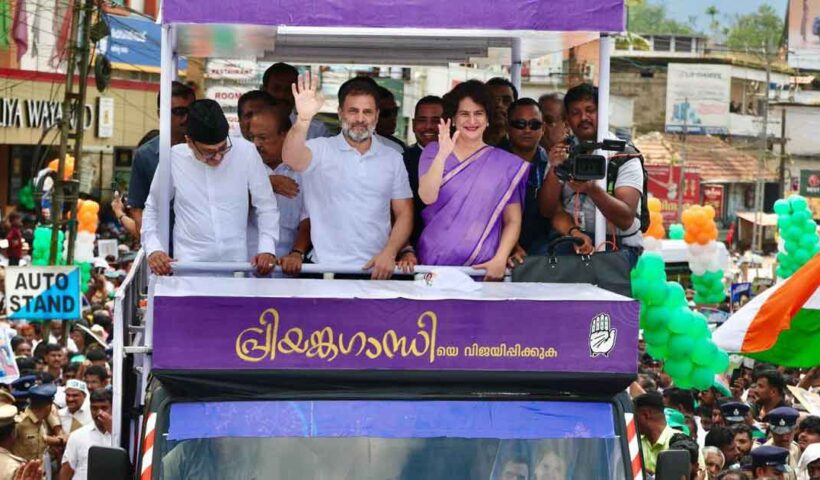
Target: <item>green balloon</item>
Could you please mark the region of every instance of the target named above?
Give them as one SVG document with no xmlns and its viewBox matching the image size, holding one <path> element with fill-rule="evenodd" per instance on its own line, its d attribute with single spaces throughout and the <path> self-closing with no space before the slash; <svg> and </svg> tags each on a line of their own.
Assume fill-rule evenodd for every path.
<svg viewBox="0 0 820 480">
<path fill-rule="evenodd" d="M 690 375 L 681 377 L 673 378 L 674 384 L 677 388 L 689 389 L 693 388 L 693 384 Z"/>
<path fill-rule="evenodd" d="M 677 359 L 668 358 L 670 359 L 665 360 L 663 370 L 667 372 L 676 383 L 682 378 L 688 377 L 694 368 L 693 364 L 687 359 L 683 358 Z"/>
<path fill-rule="evenodd" d="M 665 264 L 661 255 L 656 252 L 647 252 L 641 255 L 636 266 L 642 277 L 647 278 L 657 278 L 661 276 L 665 277 Z"/>
<path fill-rule="evenodd" d="M 695 342 L 689 335 L 672 334 L 669 339 L 667 349 L 671 358 L 688 358 Z"/>
<path fill-rule="evenodd" d="M 657 347 L 666 347 L 670 337 L 669 331 L 666 329 L 661 329 L 657 330 L 644 330 L 644 339 L 647 345 L 651 345 Z"/>
<path fill-rule="evenodd" d="M 669 313 L 667 326 L 670 332 L 681 335 L 689 334 L 691 318 L 687 309 L 679 308 L 679 309 L 670 311 Z"/>
<path fill-rule="evenodd" d="M 677 282 L 667 282 L 667 298 L 665 304 L 666 307 L 674 308 L 688 305 L 684 288 Z"/>
<path fill-rule="evenodd" d="M 656 306 L 663 305 L 666 300 L 668 293 L 668 288 L 666 282 L 653 281 L 646 285 L 646 293 L 643 301 L 649 305 Z"/>
<path fill-rule="evenodd" d="M 789 197 L 788 201 L 790 206 L 793 211 L 799 211 L 807 209 L 808 205 L 807 199 L 799 195 L 794 195 Z"/>
<path fill-rule="evenodd" d="M 793 224 L 782 230 L 782 236 L 786 239 L 799 242 L 800 239 L 803 233 L 801 226 Z"/>
<path fill-rule="evenodd" d="M 644 328 L 650 330 L 658 330 L 667 328 L 667 323 L 671 320 L 672 313 L 669 309 L 663 306 L 649 306 L 647 305 L 645 310 L 646 314 L 644 320 Z"/>
<path fill-rule="evenodd" d="M 805 234 L 800 238 L 799 243 L 801 247 L 805 247 L 811 250 L 818 242 L 818 234 L 814 232 L 809 233 Z"/>
<path fill-rule="evenodd" d="M 691 335 L 693 339 L 711 339 L 712 334 L 710 330 L 707 322 L 699 320 L 699 321 L 694 322 L 694 325 L 691 331 Z M 702 314 L 697 314 L 700 315 L 702 318 Z"/>
<path fill-rule="evenodd" d="M 729 355 L 724 351 L 718 348 L 716 353 L 715 353 L 711 367 L 712 371 L 719 373 L 723 373 L 728 369 L 730 361 Z"/>
<path fill-rule="evenodd" d="M 690 377 L 693 386 L 700 390 L 705 390 L 711 387 L 714 380 L 714 372 L 707 367 L 700 366 L 702 367 L 695 367 L 690 374 L 689 379 Z"/>
<path fill-rule="evenodd" d="M 646 349 L 647 353 L 654 359 L 661 360 L 665 359 L 668 355 L 665 345 L 651 345 L 647 344 Z"/>
<path fill-rule="evenodd" d="M 682 224 L 671 224 L 669 231 L 669 238 L 675 240 L 680 240 L 684 239 L 685 233 L 684 228 Z"/>
<path fill-rule="evenodd" d="M 776 214 L 781 215 L 785 215 L 790 213 L 791 209 L 790 203 L 784 199 L 778 199 L 774 204 L 773 209 Z"/>
<path fill-rule="evenodd" d="M 638 277 L 631 280 L 631 286 L 633 298 L 643 301 L 646 295 L 646 287 L 648 283 L 646 279 Z"/>
<path fill-rule="evenodd" d="M 694 364 L 706 367 L 714 363 L 714 359 L 717 352 L 717 348 L 713 342 L 710 339 L 702 338 L 695 342 L 692 350 L 691 359 Z"/>
</svg>

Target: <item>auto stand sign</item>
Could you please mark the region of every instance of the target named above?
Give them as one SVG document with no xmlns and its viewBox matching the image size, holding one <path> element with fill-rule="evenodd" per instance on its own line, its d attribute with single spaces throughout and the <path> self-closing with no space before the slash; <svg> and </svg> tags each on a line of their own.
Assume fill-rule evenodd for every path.
<svg viewBox="0 0 820 480">
<path fill-rule="evenodd" d="M 9 267 L 6 271 L 6 312 L 9 319 L 44 320 L 71 320 L 80 318 L 80 269 L 76 267 Z"/>
</svg>

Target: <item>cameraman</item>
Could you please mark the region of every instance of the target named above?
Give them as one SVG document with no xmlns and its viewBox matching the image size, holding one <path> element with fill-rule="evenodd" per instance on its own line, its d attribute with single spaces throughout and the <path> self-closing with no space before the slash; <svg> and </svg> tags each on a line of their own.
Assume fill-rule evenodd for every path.
<svg viewBox="0 0 820 480">
<path fill-rule="evenodd" d="M 566 119 L 573 134 L 564 142 L 553 146 L 549 153 L 549 169 L 538 198 L 540 210 L 543 216 L 553 219 L 561 207 L 575 220 L 575 226 L 594 239 L 596 207 L 600 209 L 607 221 L 607 242 L 614 230 L 616 247 L 632 252 L 633 265 L 642 250 L 642 236 L 639 216 L 643 182 L 643 172 L 639 158 L 628 159 L 620 168 L 614 186 L 614 196 L 610 194 L 595 181 L 561 181 L 555 173 L 554 169 L 565 162 L 571 145 L 581 142 L 593 142 L 597 141 L 598 119 L 598 88 L 588 84 L 581 84 L 569 90 L 564 99 Z M 606 139 L 617 139 L 611 132 Z M 613 153 L 603 152 L 609 158 Z"/>
</svg>

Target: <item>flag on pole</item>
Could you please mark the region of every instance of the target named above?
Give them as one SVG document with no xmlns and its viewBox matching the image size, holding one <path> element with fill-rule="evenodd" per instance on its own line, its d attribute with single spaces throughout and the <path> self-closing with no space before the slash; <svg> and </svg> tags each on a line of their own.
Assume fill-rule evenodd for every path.
<svg viewBox="0 0 820 480">
<path fill-rule="evenodd" d="M 17 61 L 19 62 L 28 49 L 28 26 L 26 6 L 25 0 L 18 0 L 12 27 L 12 37 L 17 47 Z"/>
<path fill-rule="evenodd" d="M 728 319 L 713 335 L 714 342 L 721 348 L 730 353 L 737 353 L 762 361 L 790 367 L 811 367 L 820 365 L 820 255 L 816 255 L 790 277 L 760 294 Z"/>
</svg>

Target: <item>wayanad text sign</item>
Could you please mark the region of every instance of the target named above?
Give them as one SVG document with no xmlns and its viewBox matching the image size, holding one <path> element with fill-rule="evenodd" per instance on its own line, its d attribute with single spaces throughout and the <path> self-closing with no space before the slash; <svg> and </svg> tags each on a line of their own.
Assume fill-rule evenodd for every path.
<svg viewBox="0 0 820 480">
<path fill-rule="evenodd" d="M 80 270 L 76 267 L 7 267 L 5 283 L 6 291 L 6 313 L 9 319 L 44 320 L 71 320 L 80 318 L 81 307 L 80 288 Z"/>
</svg>

